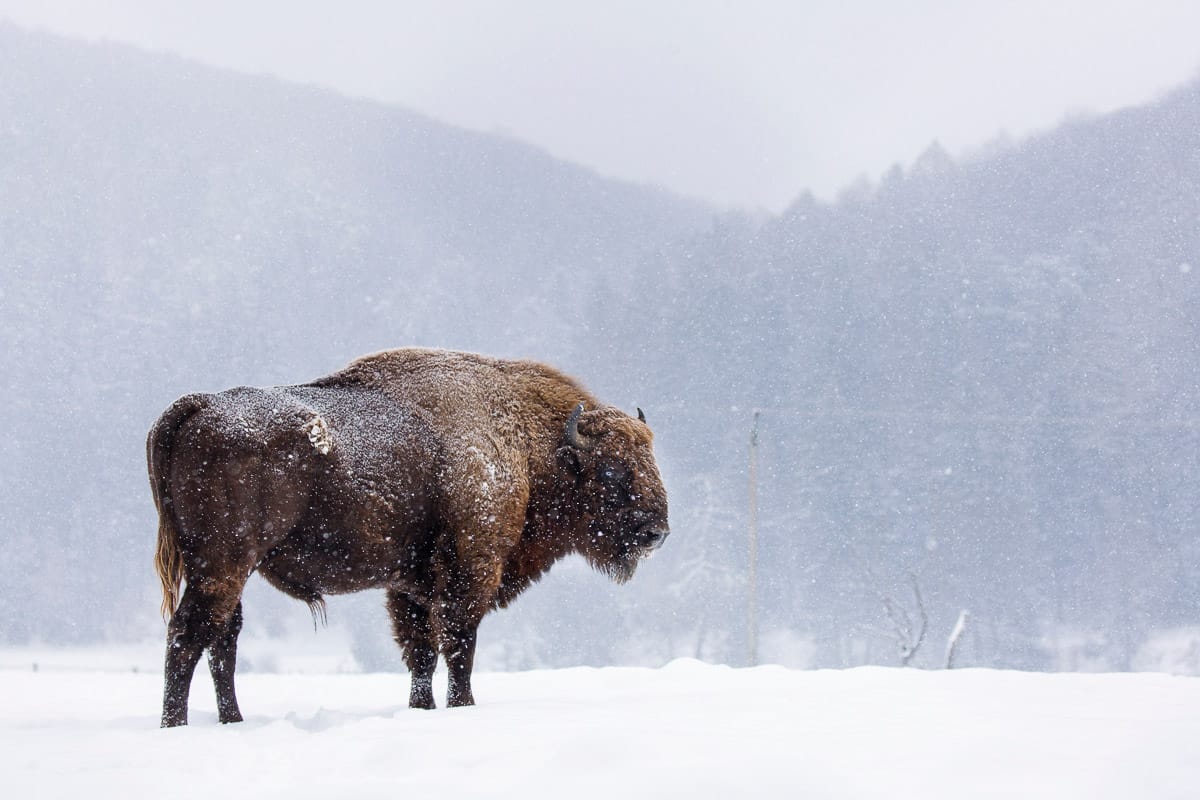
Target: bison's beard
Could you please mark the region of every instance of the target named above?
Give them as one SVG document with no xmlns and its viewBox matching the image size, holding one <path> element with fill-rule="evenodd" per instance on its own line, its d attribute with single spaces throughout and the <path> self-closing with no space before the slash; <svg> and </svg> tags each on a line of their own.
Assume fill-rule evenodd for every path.
<svg viewBox="0 0 1200 800">
<path fill-rule="evenodd" d="M 632 543 L 621 543 L 608 538 L 611 534 L 593 535 L 593 542 L 602 542 L 607 540 L 609 547 L 598 551 L 592 550 L 585 555 L 593 568 L 620 584 L 628 582 L 633 576 L 640 562 L 652 552 L 652 548 L 641 547 Z"/>
<path fill-rule="evenodd" d="M 593 567 L 604 574 L 617 583 L 624 584 L 632 578 L 641 559 L 641 555 L 639 554 L 609 560 L 592 562 Z"/>
<path fill-rule="evenodd" d="M 655 552 L 666 538 L 665 524 L 659 525 L 652 516 L 648 521 L 643 514 L 631 515 L 626 519 L 622 519 L 614 524 L 612 520 L 592 519 L 588 525 L 587 544 L 582 550 L 591 566 L 618 583 L 625 583 L 631 579 L 641 561 Z"/>
</svg>

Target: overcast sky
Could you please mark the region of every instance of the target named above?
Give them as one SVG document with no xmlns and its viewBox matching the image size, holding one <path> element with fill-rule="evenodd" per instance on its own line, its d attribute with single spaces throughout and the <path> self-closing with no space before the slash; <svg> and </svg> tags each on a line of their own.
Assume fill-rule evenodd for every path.
<svg viewBox="0 0 1200 800">
<path fill-rule="evenodd" d="M 725 205 L 781 209 L 806 187 L 827 198 L 862 174 L 875 178 L 894 162 L 907 165 L 935 138 L 958 156 L 1005 133 L 1015 138 L 1051 126 L 1069 114 L 1104 111 L 1148 100 L 1200 73 L 1200 3 L 1189 0 L 1044 0 L 1040 2 L 974 2 L 939 0 L 808 2 L 624 2 L 426 2 L 251 0 L 0 0 L 0 15 L 20 24 L 72 35 L 126 42 L 248 72 L 263 72 L 403 105 L 457 125 L 511 134 L 610 176 L 650 182 Z"/>
</svg>

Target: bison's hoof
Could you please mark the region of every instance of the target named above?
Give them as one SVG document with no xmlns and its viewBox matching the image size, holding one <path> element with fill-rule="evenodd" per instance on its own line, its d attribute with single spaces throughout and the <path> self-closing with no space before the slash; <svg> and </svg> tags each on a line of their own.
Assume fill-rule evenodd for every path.
<svg viewBox="0 0 1200 800">
<path fill-rule="evenodd" d="M 409 707 L 415 709 L 433 710 L 436 706 L 431 686 L 427 685 L 428 686 L 416 687 L 410 692 Z"/>
</svg>

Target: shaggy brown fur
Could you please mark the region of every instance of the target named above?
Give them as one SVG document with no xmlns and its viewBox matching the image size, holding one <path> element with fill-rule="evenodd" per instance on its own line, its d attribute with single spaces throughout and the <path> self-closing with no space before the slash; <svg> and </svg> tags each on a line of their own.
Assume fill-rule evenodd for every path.
<svg viewBox="0 0 1200 800">
<path fill-rule="evenodd" d="M 169 620 L 162 725 L 186 724 L 189 683 L 201 653 L 208 649 L 221 722 L 240 721 L 233 680 L 243 584 L 257 570 L 271 584 L 323 614 L 323 595 L 385 587 L 396 641 L 412 674 L 410 706 L 433 708 L 431 681 L 439 651 L 450 669 L 448 705 L 473 704 L 470 682 L 478 625 L 487 611 L 510 602 L 561 557 L 575 552 L 618 581 L 630 578 L 639 560 L 661 545 L 667 536 L 667 498 L 652 455 L 652 435 L 643 421 L 601 405 L 574 381 L 546 365 L 440 350 L 399 349 L 361 358 L 334 375 L 303 385 L 262 389 L 241 387 L 212 395 L 189 394 L 172 405 L 155 424 L 147 440 L 150 480 L 160 519 L 156 563 Z"/>
</svg>

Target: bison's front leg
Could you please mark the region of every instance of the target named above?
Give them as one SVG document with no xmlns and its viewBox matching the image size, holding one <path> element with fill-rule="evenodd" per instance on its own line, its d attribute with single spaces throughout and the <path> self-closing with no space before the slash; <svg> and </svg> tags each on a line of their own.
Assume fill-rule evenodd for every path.
<svg viewBox="0 0 1200 800">
<path fill-rule="evenodd" d="M 474 704 L 471 681 L 476 646 L 477 630 L 484 615 L 490 608 L 499 584 L 500 566 L 483 562 L 482 568 L 460 571 L 449 581 L 447 597 L 435 607 L 438 614 L 439 644 L 449 672 L 447 703 L 449 707 L 469 706 Z"/>
<path fill-rule="evenodd" d="M 449 676 L 447 698 L 448 707 L 470 706 L 475 704 L 471 686 L 471 677 L 476 646 L 477 622 L 473 625 L 448 626 L 443 637 L 443 655 L 447 664 Z"/>
<path fill-rule="evenodd" d="M 435 705 L 432 689 L 432 679 L 436 666 L 437 656 L 428 608 L 405 594 L 395 589 L 387 591 L 388 608 L 392 621 L 395 640 L 402 650 L 404 660 L 410 672 L 411 683 L 409 704 L 410 708 L 433 709 Z"/>
<path fill-rule="evenodd" d="M 480 462 L 474 465 L 476 480 L 467 481 L 472 485 L 484 487 L 478 495 L 468 492 L 455 498 L 451 506 L 448 529 L 455 532 L 452 547 L 443 547 L 436 568 L 440 595 L 432 607 L 437 638 L 449 672 L 447 702 L 450 707 L 474 705 L 471 680 L 476 647 L 477 629 L 484 616 L 494 607 L 502 584 L 505 563 L 512 549 L 520 539 L 524 523 L 527 492 L 515 484 L 512 491 L 493 496 L 487 487 L 505 483 L 492 476 L 513 476 L 506 466 Z"/>
</svg>

